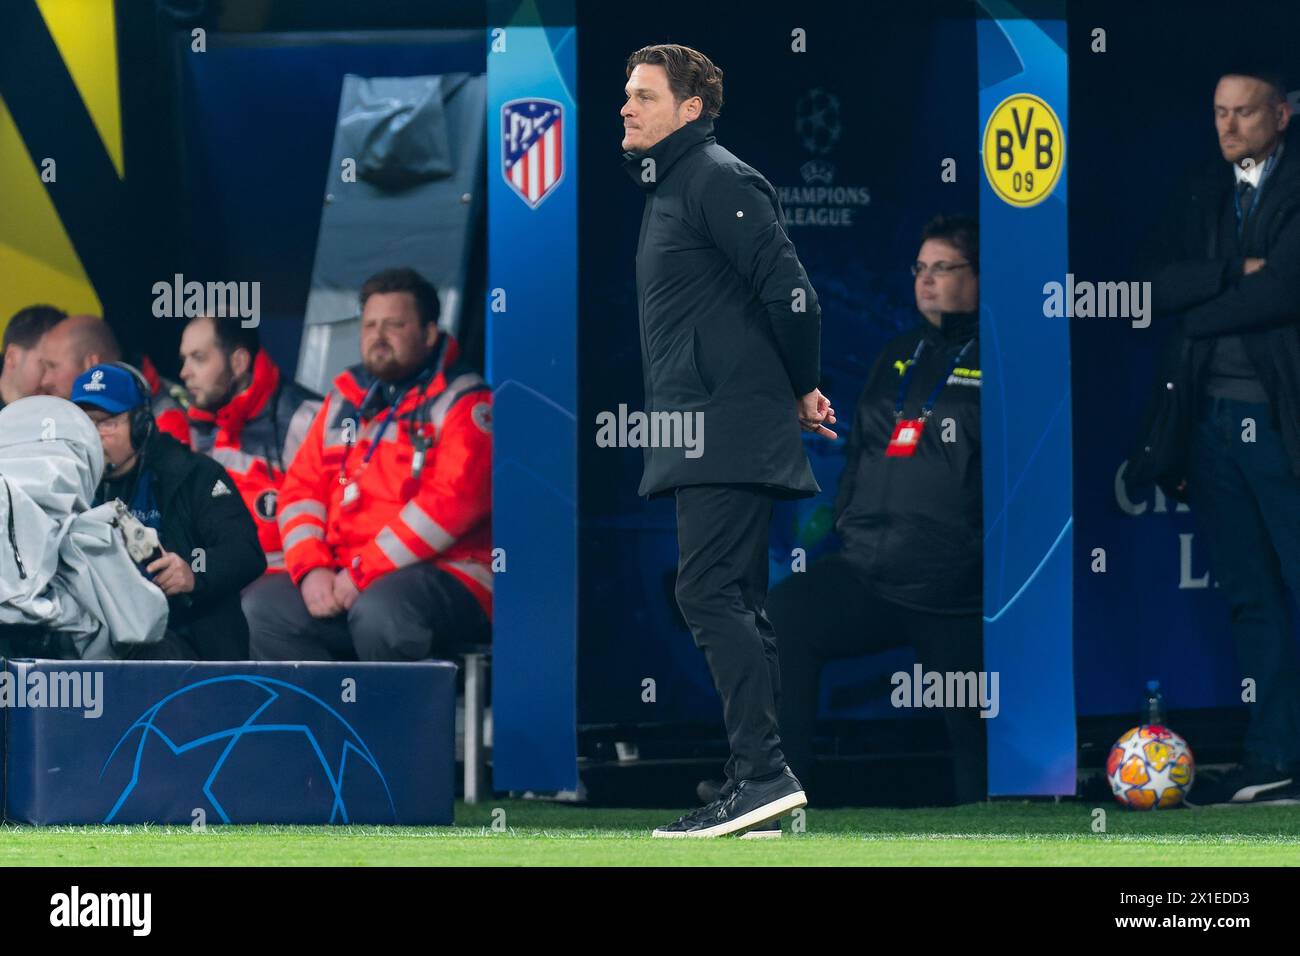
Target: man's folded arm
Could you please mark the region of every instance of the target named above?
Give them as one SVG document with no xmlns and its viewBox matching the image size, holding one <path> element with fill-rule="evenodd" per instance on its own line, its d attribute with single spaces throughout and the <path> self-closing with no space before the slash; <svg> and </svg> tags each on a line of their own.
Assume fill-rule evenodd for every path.
<svg viewBox="0 0 1300 956">
<path fill-rule="evenodd" d="M 1178 192 L 1177 199 L 1167 205 L 1157 224 L 1146 237 L 1138 252 L 1138 269 L 1141 279 L 1151 282 L 1153 307 L 1158 316 L 1179 313 L 1213 298 L 1230 286 L 1235 275 L 1240 275 L 1242 260 L 1225 257 L 1209 257 L 1191 247 L 1189 237 L 1196 232 L 1195 223 L 1187 216 L 1185 200 L 1189 186 Z"/>
<path fill-rule="evenodd" d="M 1300 314 L 1300 216 L 1293 214 L 1278 230 L 1275 240 L 1271 242 L 1265 265 L 1248 275 L 1242 275 L 1226 289 L 1211 299 L 1184 312 L 1183 331 L 1192 338 L 1244 332 L 1296 323 Z"/>
</svg>

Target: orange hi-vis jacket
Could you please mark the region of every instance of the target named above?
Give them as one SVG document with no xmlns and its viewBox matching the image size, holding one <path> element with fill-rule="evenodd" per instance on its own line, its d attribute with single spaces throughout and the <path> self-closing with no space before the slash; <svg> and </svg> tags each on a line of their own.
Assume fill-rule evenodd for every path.
<svg viewBox="0 0 1300 956">
<path fill-rule="evenodd" d="M 491 618 L 491 391 L 480 375 L 457 363 L 458 344 L 444 333 L 447 365 L 434 373 L 434 364 L 412 383 L 396 387 L 377 381 L 358 364 L 338 376 L 285 478 L 280 494 L 279 521 L 287 569 L 296 585 L 313 568 L 347 568 L 360 591 L 384 574 L 426 560 L 458 578 Z"/>
<path fill-rule="evenodd" d="M 263 348 L 254 357 L 251 382 L 216 411 L 206 411 L 191 404 L 187 413 L 192 448 L 213 458 L 229 472 L 256 526 L 260 544 L 267 557 L 268 571 L 285 571 L 277 512 L 279 492 L 290 463 L 304 440 L 321 405 L 320 396 L 294 382 L 283 380 L 280 371 Z"/>
</svg>

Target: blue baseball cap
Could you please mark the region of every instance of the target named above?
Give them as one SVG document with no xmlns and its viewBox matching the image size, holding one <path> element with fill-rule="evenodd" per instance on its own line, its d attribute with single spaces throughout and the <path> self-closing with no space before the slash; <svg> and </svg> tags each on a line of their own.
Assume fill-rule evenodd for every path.
<svg viewBox="0 0 1300 956">
<path fill-rule="evenodd" d="M 126 369 L 110 364 L 95 365 L 83 373 L 75 380 L 70 398 L 72 402 L 80 406 L 93 406 L 114 415 L 140 407 L 146 400 L 136 380 Z"/>
</svg>

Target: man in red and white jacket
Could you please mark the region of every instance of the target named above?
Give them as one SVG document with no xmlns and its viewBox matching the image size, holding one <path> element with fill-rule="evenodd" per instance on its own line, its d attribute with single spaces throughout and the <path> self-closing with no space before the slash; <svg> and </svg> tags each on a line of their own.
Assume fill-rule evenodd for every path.
<svg viewBox="0 0 1300 956">
<path fill-rule="evenodd" d="M 340 373 L 293 461 L 279 493 L 278 516 L 287 575 L 267 575 L 244 591 L 243 607 L 250 626 L 252 657 L 261 660 L 417 660 L 449 654 L 459 645 L 489 640 L 491 607 L 491 392 L 481 376 L 459 363 L 456 340 L 439 332 L 437 291 L 413 269 L 390 269 L 369 278 L 362 287 L 361 364 Z"/>
<path fill-rule="evenodd" d="M 285 571 L 277 513 L 279 492 L 289 467 L 321 406 L 320 396 L 283 376 L 262 345 L 257 328 L 245 328 L 239 318 L 201 316 L 189 321 L 181 338 L 181 378 L 192 400 L 187 410 L 192 448 L 215 459 L 229 472 L 256 525 L 260 544 L 267 556 L 268 574 Z"/>
</svg>

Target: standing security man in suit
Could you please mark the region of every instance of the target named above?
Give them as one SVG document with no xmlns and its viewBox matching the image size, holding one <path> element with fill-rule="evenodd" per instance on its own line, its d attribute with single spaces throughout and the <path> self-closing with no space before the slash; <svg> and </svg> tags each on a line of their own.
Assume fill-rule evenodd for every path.
<svg viewBox="0 0 1300 956">
<path fill-rule="evenodd" d="M 636 258 L 645 399 L 651 422 L 660 422 L 669 441 L 649 442 L 639 493 L 651 497 L 675 493 L 679 551 L 676 597 L 698 647 L 704 652 L 721 699 L 731 752 L 720 799 L 653 832 L 662 837 L 716 837 L 764 825 L 807 803 L 802 787 L 786 764 L 777 731 L 778 662 L 774 631 L 763 610 L 768 580 L 768 532 L 774 499 L 807 497 L 820 492 L 803 449 L 801 429 L 833 438 L 834 411 L 820 391 L 820 313 L 817 297 L 784 229 L 784 217 L 773 189 L 763 176 L 717 144 L 711 132 L 722 103 L 722 73 L 705 55 L 684 46 L 659 44 L 629 56 L 623 109 L 625 169 L 646 195 Z M 694 424 L 694 442 L 674 442 L 670 425 L 680 422 Z"/>
<path fill-rule="evenodd" d="M 1221 159 L 1182 190 L 1146 256 L 1156 312 L 1179 316 L 1167 342 L 1139 447 L 1126 468 L 1131 487 L 1155 480 L 1170 496 L 1189 501 L 1208 538 L 1211 567 L 1231 610 L 1232 631 L 1242 677 L 1256 681 L 1257 700 L 1250 705 L 1243 763 L 1220 779 L 1198 777 L 1190 802 L 1198 804 L 1258 802 L 1300 796 L 1300 669 L 1286 592 L 1300 599 L 1300 155 L 1300 145 L 1285 141 L 1291 115 L 1284 79 L 1268 69 L 1222 74 L 1214 92 L 1214 115 Z"/>
</svg>

